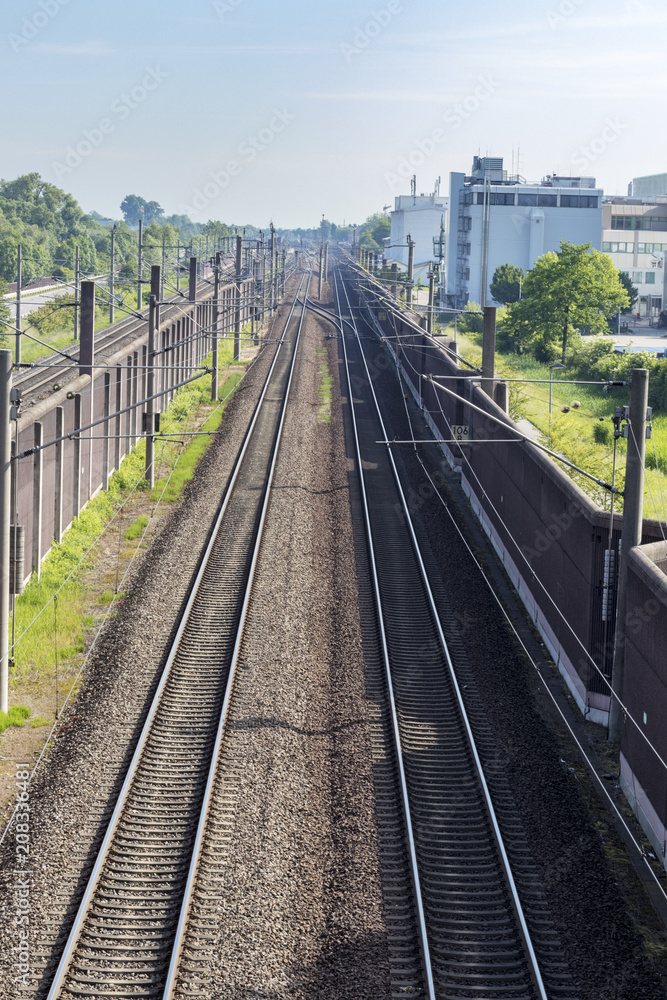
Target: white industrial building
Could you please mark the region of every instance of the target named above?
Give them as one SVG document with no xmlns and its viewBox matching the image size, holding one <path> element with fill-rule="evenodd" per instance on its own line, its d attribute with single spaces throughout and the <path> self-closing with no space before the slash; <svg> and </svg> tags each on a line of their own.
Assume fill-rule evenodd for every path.
<svg viewBox="0 0 667 1000">
<path fill-rule="evenodd" d="M 476 157 L 469 177 L 462 173 L 450 173 L 450 221 L 447 237 L 447 300 L 454 308 L 463 308 L 468 300 L 488 305 L 493 301 L 489 287 L 497 267 L 506 263 L 514 264 L 527 272 L 542 255 L 549 251 L 558 251 L 562 240 L 578 244 L 589 243 L 597 250 L 601 250 L 602 218 L 602 190 L 595 188 L 595 178 L 548 176 L 539 183 L 529 183 L 517 176 L 510 176 L 504 171 L 502 158 Z"/>
<path fill-rule="evenodd" d="M 446 230 L 449 199 L 439 194 L 439 181 L 433 194 L 416 194 L 416 182 L 413 178 L 412 185 L 413 193 L 409 195 L 402 195 L 395 198 L 395 209 L 391 213 L 391 233 L 390 244 L 386 251 L 386 258 L 407 265 L 408 261 L 407 236 L 411 237 L 415 244 L 414 253 L 415 268 L 435 260 L 433 242 L 440 232 L 442 227 Z"/>
<path fill-rule="evenodd" d="M 649 175 L 633 179 L 628 186 L 628 197 L 645 201 L 649 201 L 662 197 L 667 197 L 667 174 L 663 173 L 661 174 Z"/>
<path fill-rule="evenodd" d="M 665 287 L 667 248 L 667 197 L 654 196 L 648 199 L 615 197 L 605 200 L 602 207 L 602 250 L 610 255 L 617 268 L 628 273 L 639 294 L 635 309 L 640 315 L 657 318 L 667 298 Z M 637 180 L 650 180 L 650 178 L 641 178 Z"/>
</svg>

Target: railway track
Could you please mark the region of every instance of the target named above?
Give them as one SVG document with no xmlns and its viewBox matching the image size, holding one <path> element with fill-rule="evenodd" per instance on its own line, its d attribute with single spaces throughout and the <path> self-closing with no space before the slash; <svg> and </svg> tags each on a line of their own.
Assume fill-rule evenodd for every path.
<svg viewBox="0 0 667 1000">
<path fill-rule="evenodd" d="M 52 353 L 41 359 L 40 363 L 49 367 L 33 368 L 23 368 L 14 375 L 14 384 L 21 392 L 26 402 L 32 394 L 37 394 L 49 387 L 55 382 L 62 384 L 78 376 L 78 370 L 68 362 L 62 353 Z M 148 311 L 144 310 L 145 316 L 130 315 L 99 332 L 95 338 L 95 363 L 103 362 L 125 346 L 130 344 L 148 330 Z M 176 320 L 182 317 L 189 304 L 187 294 L 181 292 L 170 296 L 167 304 L 161 306 L 161 321 L 165 323 Z M 79 350 L 77 344 L 63 350 L 67 356 L 78 360 Z M 198 283 L 197 294 L 198 298 L 211 287 L 210 281 L 202 281 Z M 221 280 L 228 283 L 233 280 L 232 268 L 226 268 Z"/>
<path fill-rule="evenodd" d="M 575 1000 L 576 993 L 513 800 L 475 685 L 474 670 L 468 660 L 428 545 L 413 524 L 401 482 L 400 465 L 390 445 L 370 371 L 388 368 L 388 348 L 363 321 L 359 302 L 340 268 L 336 268 L 334 285 L 348 387 L 371 579 L 367 603 L 378 661 L 372 668 L 383 691 L 384 719 L 376 734 L 378 817 L 393 996 L 450 1000 L 505 998 L 515 1000 Z M 369 364 L 365 352 L 374 351 Z"/>
<path fill-rule="evenodd" d="M 36 995 L 53 999 L 67 997 L 172 997 L 183 955 L 207 951 L 206 923 L 189 919 L 201 857 L 206 858 L 206 834 L 209 809 L 217 778 L 217 766 L 242 636 L 305 309 L 298 309 L 295 295 L 267 380 L 226 490 L 196 580 L 112 816 L 61 955 L 45 968 Z M 203 894 L 216 878 L 208 858 Z M 303 276 L 299 290 L 310 278 Z"/>
</svg>

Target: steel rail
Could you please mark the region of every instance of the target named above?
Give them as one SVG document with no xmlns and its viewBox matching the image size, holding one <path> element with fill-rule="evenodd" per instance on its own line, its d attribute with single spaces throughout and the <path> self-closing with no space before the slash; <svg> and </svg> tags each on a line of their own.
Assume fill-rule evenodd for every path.
<svg viewBox="0 0 667 1000">
<path fill-rule="evenodd" d="M 403 756 L 401 738 L 392 680 L 388 645 L 383 615 L 378 573 L 374 550 L 372 531 L 360 445 L 346 345 L 344 336 L 342 340 L 349 397 L 349 403 L 355 442 L 355 448 L 369 553 L 369 558 L 378 617 L 384 667 L 388 689 L 394 739 L 396 747 L 408 846 L 420 937 L 421 948 L 429 1000 L 436 1000 L 435 989 L 417 859 Z M 338 275 L 334 270 L 334 287 L 341 324 L 343 319 L 338 288 Z"/>
<path fill-rule="evenodd" d="M 237 481 L 274 373 L 297 302 L 296 295 L 283 328 L 283 332 L 238 455 L 194 582 L 147 716 L 98 854 L 48 993 L 47 1000 L 56 1000 L 62 989 L 106 862 L 135 778 L 150 736 L 151 730 L 180 645 L 215 546 L 218 540 L 220 529 Z"/>
<path fill-rule="evenodd" d="M 249 571 L 238 630 L 232 656 L 224 698 L 198 828 L 176 933 L 175 940 L 162 1000 L 172 1000 L 176 987 L 180 960 L 187 934 L 187 924 L 192 903 L 194 888 L 214 789 L 215 779 L 236 673 L 246 619 L 249 607 L 270 496 L 287 409 L 300 337 L 307 308 L 303 307 L 296 334 L 291 364 L 274 444 L 273 451 L 251 565 Z M 297 293 L 290 315 L 290 320 L 298 299 Z M 283 332 L 283 340 L 287 330 L 287 323 Z"/>
<path fill-rule="evenodd" d="M 101 355 L 117 345 L 119 350 L 125 341 L 135 334 L 139 336 L 143 326 L 147 324 L 149 317 L 134 313 L 103 329 L 95 339 L 95 356 Z M 14 385 L 24 393 L 38 392 L 52 381 L 52 377 L 44 377 L 43 372 L 52 367 L 57 370 L 56 377 L 63 377 L 62 365 L 56 363 L 62 355 L 61 351 L 60 354 L 45 354 L 45 358 L 54 358 L 56 362 L 53 366 L 45 365 L 38 377 L 32 369 L 25 369 L 15 377 Z M 176 293 L 160 305 L 165 309 L 161 320 L 166 324 L 169 320 L 174 310 L 182 306 L 184 300 L 186 304 L 196 305 L 209 299 L 192 302 L 185 298 L 185 293 Z M 76 345 L 72 345 L 69 353 L 76 354 Z M 173 349 L 181 347 L 185 341 L 179 341 Z M 198 289 L 209 282 L 199 281 Z M 70 368 L 77 368 L 74 362 Z"/>
<path fill-rule="evenodd" d="M 522 939 L 528 955 L 531 975 L 541 1000 L 548 1000 L 540 969 L 500 828 L 479 753 L 438 612 L 436 603 L 424 563 L 401 481 L 390 446 L 386 450 L 389 458 L 394 480 L 398 491 L 405 521 L 408 528 L 413 548 L 447 665 L 462 719 L 469 742 L 479 780 L 510 892 Z M 388 442 L 388 437 L 366 359 L 363 347 L 345 285 L 341 278 L 342 287 L 355 328 L 355 333 L 384 440 Z M 343 337 L 343 344 L 350 391 L 350 409 L 354 415 L 354 406 L 348 366 L 348 358 Z M 355 420 L 355 440 L 357 448 L 361 480 L 363 475 Z M 367 507 L 365 513 L 367 531 L 371 531 Z M 369 533 L 369 548 L 373 550 L 373 540 Z M 376 578 L 375 559 L 373 554 L 373 573 Z M 392 702 L 392 713 L 395 718 L 395 708 Z M 378 613 L 381 618 L 382 613 L 379 606 Z"/>
</svg>

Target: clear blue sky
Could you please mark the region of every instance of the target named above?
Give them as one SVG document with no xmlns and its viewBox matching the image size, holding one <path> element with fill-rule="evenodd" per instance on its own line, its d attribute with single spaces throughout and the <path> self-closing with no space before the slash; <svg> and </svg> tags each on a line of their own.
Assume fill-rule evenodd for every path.
<svg viewBox="0 0 667 1000">
<path fill-rule="evenodd" d="M 322 214 L 335 221 L 359 222 L 410 188 L 400 174 L 418 173 L 418 191 L 430 191 L 439 175 L 445 194 L 450 170 L 468 171 L 474 153 L 504 156 L 508 169 L 520 151 L 519 172 L 532 181 L 550 172 L 593 174 L 608 193 L 625 193 L 631 177 L 667 170 L 664 104 L 666 65 L 663 43 L 667 14 L 660 6 L 639 0 L 519 0 L 511 5 L 483 1 L 469 6 L 423 0 L 317 3 L 300 0 L 138 0 L 96 5 L 79 0 L 23 0 L 4 7 L 4 50 L 0 64 L 5 96 L 1 175 L 5 180 L 33 170 L 74 194 L 84 208 L 118 217 L 120 200 L 130 192 L 161 203 L 167 213 L 186 211 L 195 219 L 293 227 L 316 225 Z"/>
</svg>

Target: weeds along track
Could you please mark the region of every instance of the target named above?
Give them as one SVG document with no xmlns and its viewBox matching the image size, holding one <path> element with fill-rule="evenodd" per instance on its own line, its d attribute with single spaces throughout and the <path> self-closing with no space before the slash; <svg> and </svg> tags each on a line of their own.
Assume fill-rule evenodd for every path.
<svg viewBox="0 0 667 1000">
<path fill-rule="evenodd" d="M 343 334 L 342 341 L 374 599 L 372 610 L 377 635 L 378 663 L 373 666 L 384 715 L 382 729 L 377 732 L 377 759 L 385 761 L 377 790 L 385 913 L 388 924 L 393 996 L 448 1000 L 506 997 L 515 1000 L 575 1000 L 575 990 L 554 924 L 550 918 L 529 848 L 501 769 L 494 759 L 494 736 L 474 695 L 474 677 L 443 594 L 430 586 L 428 556 L 422 556 L 386 433 L 364 351 L 373 352 L 374 331 L 363 319 L 351 274 L 337 267 L 334 285 Z M 376 353 L 388 351 L 377 338 Z"/>
<path fill-rule="evenodd" d="M 41 997 L 171 997 L 183 949 L 197 948 L 197 925 L 188 931 L 190 900 L 201 852 L 205 850 L 207 817 L 243 630 L 304 313 L 294 300 L 270 371 L 241 450 L 187 606 L 92 873 L 61 954 L 46 962 L 35 993 Z"/>
</svg>

